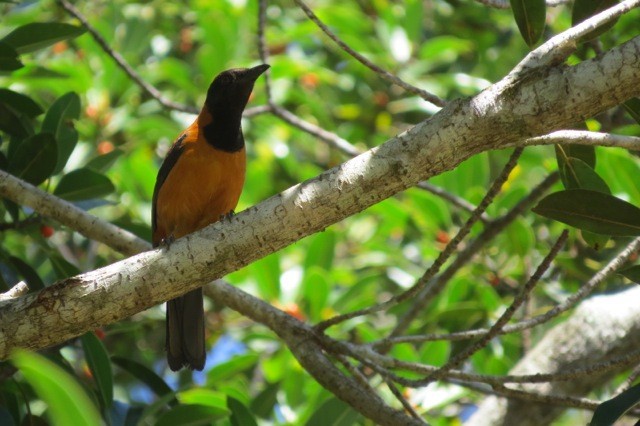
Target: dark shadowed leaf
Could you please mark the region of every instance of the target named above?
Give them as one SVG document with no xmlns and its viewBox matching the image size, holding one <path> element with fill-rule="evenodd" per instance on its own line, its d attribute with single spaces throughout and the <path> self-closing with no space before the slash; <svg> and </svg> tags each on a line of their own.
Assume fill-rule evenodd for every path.
<svg viewBox="0 0 640 426">
<path fill-rule="evenodd" d="M 50 133 L 54 135 L 58 149 L 58 155 L 56 167 L 54 173 L 60 172 L 66 163 L 77 143 L 78 139 L 78 134 L 74 127 L 72 120 L 78 119 L 80 111 L 80 100 L 78 95 L 73 92 L 69 92 L 59 98 L 51 105 L 46 114 L 42 126 L 42 133 Z"/>
<path fill-rule="evenodd" d="M 12 361 L 39 396 L 47 405 L 49 415 L 54 425 L 84 425 L 91 426 L 103 424 L 98 411 L 78 382 L 61 368 L 49 360 L 40 355 L 22 350 L 16 350 L 12 355 Z"/>
<path fill-rule="evenodd" d="M 542 35 L 545 26 L 546 12 L 546 4 L 545 0 L 510 0 L 513 13 L 520 32 L 523 38 L 529 47 L 533 47 L 538 41 Z"/>
<path fill-rule="evenodd" d="M 267 386 L 255 397 L 251 403 L 251 411 L 258 416 L 264 418 L 270 418 L 273 413 L 274 407 L 277 401 L 277 394 L 280 388 L 280 382 L 277 383 L 267 384 Z"/>
<path fill-rule="evenodd" d="M 341 426 L 350 426 L 358 423 L 358 419 L 361 419 L 361 415 L 347 404 L 344 402 L 336 398 L 331 398 L 323 403 L 314 413 L 306 424 L 305 426 L 322 426 L 326 425 Z"/>
<path fill-rule="evenodd" d="M 173 391 L 160 376 L 145 366 L 133 360 L 121 357 L 112 357 L 112 362 L 135 377 L 150 388 L 156 395 L 162 397 L 162 396 L 171 395 Z M 175 398 L 169 401 L 172 405 L 178 402 Z"/>
<path fill-rule="evenodd" d="M 570 144 L 555 145 L 556 155 L 558 157 L 559 169 L 560 169 L 561 160 L 571 157 L 580 159 L 592 168 L 595 168 L 596 164 L 596 155 L 594 146 Z M 578 130 L 587 130 L 585 126 L 579 126 Z"/>
<path fill-rule="evenodd" d="M 38 185 L 51 176 L 55 167 L 57 155 L 57 150 L 54 138 L 51 134 L 37 134 L 20 142 L 9 159 L 9 172 L 22 179 L 34 185 Z"/>
<path fill-rule="evenodd" d="M 569 157 L 565 163 L 565 168 L 564 173 L 567 185 L 567 189 L 587 189 L 604 193 L 610 194 L 611 192 L 606 182 L 597 174 L 593 168 L 583 161 L 577 158 Z"/>
<path fill-rule="evenodd" d="M 551 194 L 540 201 L 533 211 L 538 214 L 567 224 L 576 228 L 604 235 L 619 236 L 631 236 L 640 235 L 640 208 L 608 194 L 584 189 L 572 189 Z"/>
<path fill-rule="evenodd" d="M 88 199 L 100 198 L 114 191 L 115 189 L 109 178 L 90 169 L 82 168 L 64 175 L 55 189 L 54 194 L 64 199 L 71 201 L 76 201 Z"/>
<path fill-rule="evenodd" d="M 596 409 L 589 426 L 608 426 L 612 425 L 630 409 L 640 401 L 640 384 L 637 384 L 611 399 L 600 404 Z"/>
<path fill-rule="evenodd" d="M 88 332 L 81 337 L 82 346 L 85 354 L 85 358 L 92 374 L 94 380 L 97 386 L 98 392 L 103 409 L 107 409 L 113 404 L 113 375 L 111 367 L 111 363 L 106 349 L 102 343 L 93 332 Z"/>
<path fill-rule="evenodd" d="M 613 6 L 619 2 L 616 0 L 575 0 L 573 5 L 572 14 L 572 27 L 587 19 Z M 604 33 L 614 26 L 618 19 L 616 19 L 594 30 L 581 38 L 582 41 L 590 40 Z"/>
<path fill-rule="evenodd" d="M 35 270 L 29 265 L 21 259 L 14 256 L 11 256 L 9 259 L 11 263 L 14 267 L 19 273 L 28 285 L 30 291 L 34 291 L 43 289 L 45 287 L 44 283 Z"/>
<path fill-rule="evenodd" d="M 623 105 L 624 107 L 634 120 L 639 124 L 640 124 L 640 98 L 633 98 L 626 101 Z"/>
<path fill-rule="evenodd" d="M 228 396 L 227 401 L 227 406 L 231 412 L 230 423 L 231 421 L 232 426 L 258 426 L 254 416 L 250 411 L 243 403 L 236 399 Z"/>
<path fill-rule="evenodd" d="M 38 116 L 43 112 L 42 108 L 34 101 L 29 97 L 20 93 L 5 89 L 0 89 L 0 102 L 4 103 L 12 107 L 14 110 L 19 112 L 28 117 L 33 118 Z"/>
<path fill-rule="evenodd" d="M 49 259 L 57 278 L 62 279 L 74 276 L 79 274 L 80 270 L 74 265 L 70 263 L 61 256 L 57 254 L 53 254 L 55 255 L 51 255 Z"/>
<path fill-rule="evenodd" d="M 8 34 L 0 41 L 8 44 L 20 54 L 31 52 L 51 45 L 60 41 L 76 37 L 87 31 L 82 27 L 61 23 L 30 23 L 17 28 Z"/>
<path fill-rule="evenodd" d="M 634 265 L 634 266 L 621 270 L 618 273 L 623 276 L 632 281 L 635 283 L 640 284 L 640 265 Z"/>
<path fill-rule="evenodd" d="M 0 71 L 12 71 L 23 67 L 22 62 L 18 59 L 18 54 L 15 49 L 6 43 L 0 42 Z"/>
<path fill-rule="evenodd" d="M 29 118 L 12 107 L 10 103 L 6 103 L 0 100 L 0 131 L 3 131 L 11 135 L 21 139 L 33 134 L 34 132 L 32 124 Z"/>
</svg>

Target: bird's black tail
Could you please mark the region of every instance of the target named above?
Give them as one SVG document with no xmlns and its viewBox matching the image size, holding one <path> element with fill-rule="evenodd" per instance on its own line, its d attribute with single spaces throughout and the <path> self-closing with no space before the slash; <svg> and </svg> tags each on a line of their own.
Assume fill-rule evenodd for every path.
<svg viewBox="0 0 640 426">
<path fill-rule="evenodd" d="M 166 346 L 168 363 L 171 370 L 177 371 L 183 367 L 198 370 L 203 370 L 206 357 L 204 340 L 205 336 L 204 327 L 203 293 L 201 287 L 184 295 L 167 302 L 166 315 Z"/>
</svg>

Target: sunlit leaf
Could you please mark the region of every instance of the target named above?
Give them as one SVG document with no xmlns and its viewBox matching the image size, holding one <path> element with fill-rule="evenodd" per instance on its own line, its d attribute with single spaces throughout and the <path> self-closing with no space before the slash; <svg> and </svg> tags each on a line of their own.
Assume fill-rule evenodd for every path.
<svg viewBox="0 0 640 426">
<path fill-rule="evenodd" d="M 611 195 L 595 191 L 580 189 L 572 189 L 551 194 L 540 201 L 532 211 L 548 218 L 562 222 L 574 227 L 603 235 L 620 236 L 631 236 L 640 235 L 640 209 L 633 205 Z"/>
<path fill-rule="evenodd" d="M 4 42 L 21 54 L 38 50 L 56 43 L 63 40 L 74 38 L 84 33 L 86 30 L 82 27 L 61 23 L 30 23 L 17 28 L 5 36 L 0 42 Z"/>
<path fill-rule="evenodd" d="M 17 367 L 39 396 L 47 405 L 51 421 L 55 425 L 64 426 L 73 424 L 79 426 L 85 425 L 92 426 L 103 424 L 97 409 L 80 385 L 75 379 L 52 362 L 40 355 L 22 350 L 16 350 L 11 357 L 13 363 Z"/>
<path fill-rule="evenodd" d="M 529 47 L 533 47 L 538 41 L 542 35 L 545 26 L 546 12 L 546 4 L 545 0 L 510 0 L 513 13 L 520 32 L 523 38 Z"/>
<path fill-rule="evenodd" d="M 253 353 L 246 354 L 235 356 L 228 361 L 217 365 L 210 370 L 207 374 L 208 379 L 210 382 L 215 383 L 226 379 L 255 366 L 258 361 L 258 355 Z"/>
<path fill-rule="evenodd" d="M 191 426 L 202 425 L 210 425 L 215 421 L 229 416 L 230 412 L 226 407 L 223 409 L 206 405 L 196 405 L 191 404 L 187 405 L 178 405 L 174 407 L 167 412 L 161 415 L 154 426 L 164 426 L 187 425 Z"/>
</svg>

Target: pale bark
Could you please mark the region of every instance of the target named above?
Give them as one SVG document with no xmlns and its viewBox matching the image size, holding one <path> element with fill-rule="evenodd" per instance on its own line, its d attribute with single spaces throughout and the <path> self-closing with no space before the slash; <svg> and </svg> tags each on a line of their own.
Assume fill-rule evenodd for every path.
<svg viewBox="0 0 640 426">
<path fill-rule="evenodd" d="M 636 350 L 640 345 L 640 321 L 638 305 L 640 298 L 640 287 L 635 286 L 628 290 L 612 295 L 594 297 L 580 304 L 572 316 L 565 322 L 558 325 L 548 332 L 540 342 L 511 370 L 510 374 L 560 373 L 573 369 L 585 368 L 596 363 Z M 470 426 L 495 426 L 506 425 L 533 426 L 549 424 L 566 409 L 560 405 L 515 399 L 507 399 L 490 396 L 483 401 L 478 411 L 464 424 Z M 534 391 L 542 395 L 565 396 L 577 397 L 586 395 L 617 372 L 613 370 L 603 374 L 588 375 L 568 381 L 521 385 L 520 389 Z"/>
</svg>

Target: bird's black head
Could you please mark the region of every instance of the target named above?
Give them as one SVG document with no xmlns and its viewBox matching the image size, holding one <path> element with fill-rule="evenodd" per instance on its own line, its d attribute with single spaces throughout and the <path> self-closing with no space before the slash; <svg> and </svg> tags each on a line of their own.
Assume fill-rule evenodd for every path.
<svg viewBox="0 0 640 426">
<path fill-rule="evenodd" d="M 251 68 L 242 68 L 226 70 L 217 75 L 211 84 L 207 92 L 206 105 L 214 117 L 218 115 L 236 115 L 240 116 L 246 105 L 255 83 L 256 79 L 268 69 L 269 65 L 264 64 Z"/>
<path fill-rule="evenodd" d="M 211 117 L 211 122 L 204 126 L 204 135 L 208 143 L 218 149 L 229 152 L 239 151 L 245 144 L 240 126 L 243 111 L 248 101 L 256 79 L 268 69 L 269 65 L 263 64 L 252 68 L 244 69 L 231 69 L 223 72 L 215 77 L 208 90 L 205 105 Z"/>
</svg>

